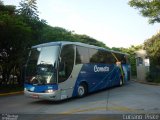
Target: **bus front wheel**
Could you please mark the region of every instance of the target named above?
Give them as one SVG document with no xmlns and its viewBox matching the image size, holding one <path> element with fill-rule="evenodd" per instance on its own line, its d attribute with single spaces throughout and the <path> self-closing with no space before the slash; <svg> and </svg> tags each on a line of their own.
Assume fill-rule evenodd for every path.
<svg viewBox="0 0 160 120">
<path fill-rule="evenodd" d="M 83 83 L 79 85 L 78 90 L 78 97 L 82 97 L 86 95 L 87 93 L 87 88 L 86 84 Z"/>
</svg>

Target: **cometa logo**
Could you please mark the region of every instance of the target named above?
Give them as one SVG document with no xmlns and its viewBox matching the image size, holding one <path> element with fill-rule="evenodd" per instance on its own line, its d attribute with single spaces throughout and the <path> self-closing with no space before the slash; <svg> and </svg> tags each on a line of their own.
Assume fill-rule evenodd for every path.
<svg viewBox="0 0 160 120">
<path fill-rule="evenodd" d="M 98 67 L 96 64 L 94 67 L 94 72 L 108 72 L 109 71 L 109 67 L 105 66 L 106 67 Z"/>
</svg>

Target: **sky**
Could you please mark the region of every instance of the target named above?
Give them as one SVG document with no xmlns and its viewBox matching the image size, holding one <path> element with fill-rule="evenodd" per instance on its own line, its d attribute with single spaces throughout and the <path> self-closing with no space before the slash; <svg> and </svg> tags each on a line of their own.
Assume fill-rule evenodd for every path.
<svg viewBox="0 0 160 120">
<path fill-rule="evenodd" d="M 113 47 L 129 47 L 132 45 L 137 45 L 141 44 L 146 40 L 151 37 L 155 34 L 160 31 L 160 23 L 150 24 L 148 22 L 148 18 L 142 17 L 137 9 L 135 9 L 129 6 L 128 3 L 129 0 L 37 0 L 37 5 L 39 13 L 39 17 L 46 20 L 50 26 L 56 27 L 54 26 L 62 27 L 70 31 L 73 31 L 78 34 L 84 34 L 96 39 L 106 44 L 106 46 Z M 21 0 L 2 0 L 6 6 L 10 4 L 18 6 Z"/>
</svg>

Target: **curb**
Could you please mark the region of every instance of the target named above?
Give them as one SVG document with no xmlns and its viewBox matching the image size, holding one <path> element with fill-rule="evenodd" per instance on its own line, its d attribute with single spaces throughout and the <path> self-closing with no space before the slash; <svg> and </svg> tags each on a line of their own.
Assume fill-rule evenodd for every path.
<svg viewBox="0 0 160 120">
<path fill-rule="evenodd" d="M 24 91 L 20 91 L 16 92 L 4 93 L 0 94 L 0 96 L 4 96 L 11 95 L 22 94 L 23 92 Z"/>
<path fill-rule="evenodd" d="M 160 86 L 160 83 L 153 83 L 144 81 L 132 80 L 130 81 L 132 81 L 140 83 L 145 84 L 151 85 Z"/>
</svg>

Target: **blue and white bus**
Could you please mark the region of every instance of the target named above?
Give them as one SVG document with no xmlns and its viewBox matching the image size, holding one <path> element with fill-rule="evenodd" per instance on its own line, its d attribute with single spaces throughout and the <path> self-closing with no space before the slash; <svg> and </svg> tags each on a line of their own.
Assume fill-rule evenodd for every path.
<svg viewBox="0 0 160 120">
<path fill-rule="evenodd" d="M 65 99 L 77 96 L 78 97 L 82 97 L 89 93 L 115 86 L 120 86 L 126 83 L 130 78 L 130 66 L 128 62 L 128 54 L 113 51 L 103 48 L 95 46 L 77 42 L 68 42 L 64 41 L 62 42 L 54 42 L 46 43 L 34 46 L 31 49 L 26 67 L 25 77 L 24 90 L 25 95 L 34 98 L 50 100 L 56 101 Z"/>
</svg>

